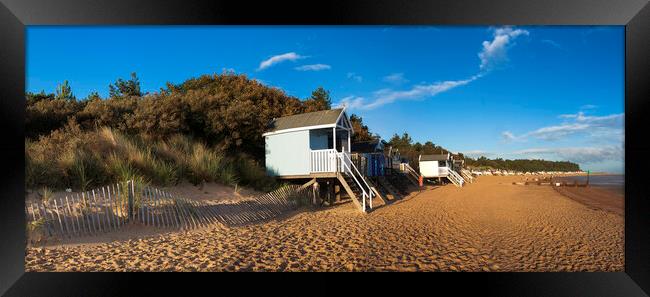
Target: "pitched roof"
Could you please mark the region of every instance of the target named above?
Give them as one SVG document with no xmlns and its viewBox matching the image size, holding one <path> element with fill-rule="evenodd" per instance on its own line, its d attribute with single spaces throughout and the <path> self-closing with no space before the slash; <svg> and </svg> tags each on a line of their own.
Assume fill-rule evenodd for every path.
<svg viewBox="0 0 650 297">
<path fill-rule="evenodd" d="M 343 110 L 342 108 L 333 109 L 306 113 L 277 118 L 270 122 L 267 128 L 267 133 L 296 128 L 324 125 L 332 124 L 336 124 L 336 122 Z"/>
<path fill-rule="evenodd" d="M 422 161 L 433 161 L 448 160 L 449 158 L 450 157 L 446 154 L 436 154 L 434 155 L 421 155 L 419 160 Z"/>
<path fill-rule="evenodd" d="M 362 141 L 352 143 L 351 151 L 361 153 L 371 153 L 383 149 L 383 143 L 384 142 L 379 139 L 374 139 L 376 140 Z"/>
</svg>

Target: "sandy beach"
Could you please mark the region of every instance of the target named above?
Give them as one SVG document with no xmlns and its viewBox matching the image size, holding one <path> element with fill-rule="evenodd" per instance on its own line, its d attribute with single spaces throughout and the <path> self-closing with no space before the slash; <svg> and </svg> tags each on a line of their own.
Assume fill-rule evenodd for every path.
<svg viewBox="0 0 650 297">
<path fill-rule="evenodd" d="M 350 203 L 327 208 L 298 211 L 270 221 L 238 227 L 217 225 L 199 230 L 142 236 L 134 239 L 119 238 L 113 241 L 26 248 L 26 271 L 519 271 L 624 271 L 624 219 L 621 213 L 590 207 L 564 195 L 549 186 L 518 186 L 511 183 L 522 178 L 515 176 L 485 176 L 463 188 L 451 186 L 432 187 L 376 209 L 368 214 L 362 214 Z"/>
</svg>

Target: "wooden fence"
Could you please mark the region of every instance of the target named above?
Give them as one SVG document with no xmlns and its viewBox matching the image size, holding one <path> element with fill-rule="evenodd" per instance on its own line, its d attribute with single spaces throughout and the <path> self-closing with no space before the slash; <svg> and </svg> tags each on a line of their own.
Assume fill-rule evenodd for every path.
<svg viewBox="0 0 650 297">
<path fill-rule="evenodd" d="M 81 193 L 71 194 L 67 196 L 34 203 L 27 203 L 26 210 L 28 224 L 42 228 L 46 236 L 76 237 L 81 236 L 92 236 L 108 232 L 116 231 L 130 224 L 137 224 L 154 227 L 187 230 L 207 226 L 218 222 L 228 225 L 241 225 L 272 218 L 295 208 L 308 201 L 311 189 L 293 185 L 284 186 L 274 191 L 249 200 L 232 203 L 219 203 L 215 201 L 202 201 L 187 199 L 150 186 L 130 181 L 107 186 Z"/>
</svg>

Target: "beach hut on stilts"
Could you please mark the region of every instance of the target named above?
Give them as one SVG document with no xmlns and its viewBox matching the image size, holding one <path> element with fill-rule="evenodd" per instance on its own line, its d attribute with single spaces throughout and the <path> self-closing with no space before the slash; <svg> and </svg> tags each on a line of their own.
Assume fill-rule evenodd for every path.
<svg viewBox="0 0 650 297">
<path fill-rule="evenodd" d="M 267 174 L 283 180 L 299 182 L 306 186 L 317 184 L 319 189 L 318 203 L 327 202 L 331 204 L 339 201 L 344 190 L 358 208 L 365 212 L 373 208 L 373 199 L 377 198 L 378 194 L 377 190 L 351 160 L 351 138 L 354 132 L 346 111 L 342 108 L 333 109 L 294 115 L 273 119 L 269 124 L 266 131 L 263 135 L 265 142 L 265 162 Z"/>
<path fill-rule="evenodd" d="M 440 184 L 445 178 L 458 187 L 462 187 L 465 183 L 465 179 L 454 169 L 454 161 L 450 153 L 445 154 L 440 154 L 420 155 L 418 160 L 420 173 L 425 179 L 437 179 Z"/>
</svg>

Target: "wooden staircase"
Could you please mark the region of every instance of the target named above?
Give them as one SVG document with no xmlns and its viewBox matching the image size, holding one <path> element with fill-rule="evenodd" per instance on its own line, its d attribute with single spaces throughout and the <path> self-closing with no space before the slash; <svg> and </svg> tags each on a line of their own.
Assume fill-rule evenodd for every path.
<svg viewBox="0 0 650 297">
<path fill-rule="evenodd" d="M 394 172 L 393 174 L 389 175 L 386 176 L 386 181 L 391 185 L 402 195 L 408 195 L 409 191 L 409 189 L 412 185 L 412 181 L 402 173 L 398 172 Z"/>
<path fill-rule="evenodd" d="M 376 189 L 368 183 L 367 179 L 361 174 L 355 165 L 351 160 L 349 153 L 337 153 L 337 177 L 339 181 L 353 201 L 364 213 L 373 208 L 373 197 L 376 197 L 378 193 Z"/>
<path fill-rule="evenodd" d="M 402 198 L 402 196 L 397 188 L 396 188 L 387 180 L 385 176 L 381 176 L 377 177 L 377 182 L 378 188 L 389 201 L 393 201 Z"/>
<path fill-rule="evenodd" d="M 402 166 L 404 166 L 404 174 L 415 186 L 419 186 L 419 184 L 420 174 L 409 165 L 409 164 L 406 163 Z"/>
<path fill-rule="evenodd" d="M 447 178 L 451 182 L 458 187 L 462 187 L 465 181 L 464 180 L 457 172 L 449 168 Z"/>
<path fill-rule="evenodd" d="M 388 203 L 388 201 L 384 194 L 379 190 L 379 187 L 368 178 L 364 176 L 363 178 L 370 187 L 370 190 L 374 193 L 375 197 L 379 198 L 379 200 L 375 200 L 373 203 L 373 207 L 375 206 L 384 205 Z"/>
<path fill-rule="evenodd" d="M 474 178 L 470 171 L 466 169 L 461 169 L 460 173 L 464 180 L 470 183 L 473 183 L 474 179 Z"/>
<path fill-rule="evenodd" d="M 350 198 L 353 203 L 360 209 L 365 212 L 367 209 L 363 209 L 362 200 L 361 200 L 363 196 L 362 192 L 358 186 L 351 177 L 340 173 L 338 173 L 337 178 L 344 189 Z"/>
</svg>

